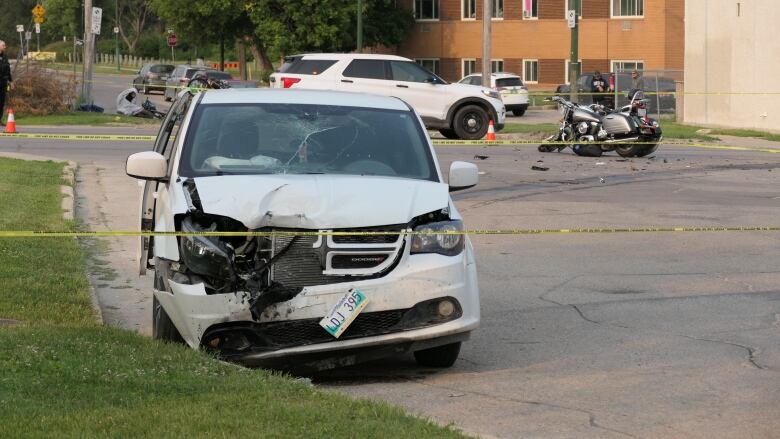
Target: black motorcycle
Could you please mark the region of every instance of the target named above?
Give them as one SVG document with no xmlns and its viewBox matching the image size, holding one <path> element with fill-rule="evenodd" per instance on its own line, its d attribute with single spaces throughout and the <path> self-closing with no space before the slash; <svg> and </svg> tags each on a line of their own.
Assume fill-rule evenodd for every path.
<svg viewBox="0 0 780 439">
<path fill-rule="evenodd" d="M 641 90 L 632 90 L 629 94 L 630 103 L 618 110 L 613 110 L 598 104 L 587 106 L 577 104 L 557 96 L 547 99 L 557 103 L 562 114 L 561 124 L 557 133 L 547 138 L 544 142 L 566 142 L 559 144 L 543 144 L 538 147 L 540 152 L 560 151 L 570 146 L 576 155 L 598 157 L 605 152 L 614 151 L 623 157 L 643 157 L 655 152 L 662 138 L 662 130 L 657 121 L 647 116 L 647 106 L 648 100 L 643 98 Z"/>
</svg>

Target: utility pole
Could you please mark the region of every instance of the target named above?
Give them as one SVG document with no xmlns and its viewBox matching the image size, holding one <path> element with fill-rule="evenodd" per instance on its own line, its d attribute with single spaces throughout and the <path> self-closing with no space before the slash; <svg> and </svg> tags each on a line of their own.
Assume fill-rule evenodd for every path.
<svg viewBox="0 0 780 439">
<path fill-rule="evenodd" d="M 571 31 L 571 45 L 569 69 L 570 99 L 573 102 L 578 102 L 578 80 L 580 71 L 578 49 L 579 12 L 580 10 L 579 5 L 582 0 L 568 0 L 569 6 L 573 6 L 573 8 L 567 11 L 567 18 Z"/>
<path fill-rule="evenodd" d="M 357 52 L 362 54 L 363 48 L 363 23 L 362 21 L 363 17 L 363 13 L 362 0 L 357 0 Z"/>
<path fill-rule="evenodd" d="M 92 72 L 92 57 L 95 39 L 92 30 L 92 9 L 93 5 L 92 0 L 84 0 L 84 30 L 83 69 L 83 99 L 86 104 L 91 104 Z"/>
<path fill-rule="evenodd" d="M 482 51 L 482 83 L 484 87 L 490 87 L 491 83 L 491 75 L 492 71 L 491 67 L 492 23 L 492 18 L 493 0 L 483 0 L 483 33 L 482 38 L 483 42 Z"/>
<path fill-rule="evenodd" d="M 118 0 L 115 0 L 115 27 L 114 31 L 115 35 L 115 52 L 116 64 L 117 72 L 120 72 L 120 63 L 119 56 L 120 58 L 118 37 L 119 35 L 119 25 L 120 27 L 119 18 L 119 13 Z"/>
</svg>

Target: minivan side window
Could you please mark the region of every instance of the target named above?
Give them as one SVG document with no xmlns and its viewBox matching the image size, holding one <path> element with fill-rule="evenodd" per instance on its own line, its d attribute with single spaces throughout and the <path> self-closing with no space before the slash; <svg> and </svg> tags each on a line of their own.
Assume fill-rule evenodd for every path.
<svg viewBox="0 0 780 439">
<path fill-rule="evenodd" d="M 430 72 L 421 67 L 416 62 L 398 61 L 391 61 L 392 78 L 397 81 L 414 82 L 424 82 L 433 76 Z"/>
<path fill-rule="evenodd" d="M 385 72 L 385 61 L 379 60 L 358 59 L 352 61 L 344 71 L 342 76 L 349 77 L 372 79 L 387 79 L 387 76 Z"/>
</svg>

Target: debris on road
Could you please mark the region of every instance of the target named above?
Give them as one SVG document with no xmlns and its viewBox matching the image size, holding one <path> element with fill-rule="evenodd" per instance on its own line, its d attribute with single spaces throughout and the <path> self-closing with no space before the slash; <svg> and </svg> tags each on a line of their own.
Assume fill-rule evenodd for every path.
<svg viewBox="0 0 780 439">
<path fill-rule="evenodd" d="M 539 171 L 548 171 L 549 169 L 549 167 L 546 167 L 533 165 L 531 168 L 532 170 Z"/>
<path fill-rule="evenodd" d="M 478 154 L 474 156 L 474 159 L 484 160 L 490 157 L 486 155 L 480 155 Z"/>
</svg>

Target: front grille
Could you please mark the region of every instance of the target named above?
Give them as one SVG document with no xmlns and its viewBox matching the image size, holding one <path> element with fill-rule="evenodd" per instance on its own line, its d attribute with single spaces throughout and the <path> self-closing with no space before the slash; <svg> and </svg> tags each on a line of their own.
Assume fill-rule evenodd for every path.
<svg viewBox="0 0 780 439">
<path fill-rule="evenodd" d="M 263 335 L 269 344 L 278 347 L 293 346 L 320 343 L 336 340 L 319 325 L 320 319 L 305 319 L 300 320 L 264 323 L 257 325 L 257 332 Z M 407 309 L 373 312 L 359 314 L 356 318 L 339 338 L 339 340 L 377 335 L 392 332 L 394 326 L 398 325 Z"/>
<path fill-rule="evenodd" d="M 388 254 L 358 254 L 354 255 L 348 254 L 333 255 L 331 263 L 332 268 L 337 269 L 352 269 L 373 268 L 383 263 L 388 258 Z"/>
<path fill-rule="evenodd" d="M 326 256 L 327 252 L 333 250 L 326 247 L 324 237 L 304 235 L 297 236 L 276 236 L 272 237 L 273 245 L 273 255 L 284 252 L 274 263 L 271 270 L 271 276 L 272 280 L 290 288 L 298 288 L 378 278 L 384 276 L 392 267 L 379 273 L 364 275 L 324 275 Z M 381 262 L 358 261 L 352 262 L 351 258 L 365 255 L 334 255 L 334 260 L 339 261 L 331 264 L 334 269 L 368 269 L 379 266 Z M 385 239 L 389 236 L 354 236 L 358 238 Z M 367 255 L 368 257 L 385 256 L 385 261 L 388 256 L 378 253 Z M 398 236 L 390 236 L 392 240 L 389 247 L 398 240 Z M 343 251 L 358 251 L 370 249 L 351 248 Z M 314 244 L 321 240 L 323 244 L 315 249 Z M 400 257 L 400 250 L 396 257 Z"/>
<path fill-rule="evenodd" d="M 375 235 L 334 235 L 332 238 L 333 242 L 337 244 L 386 244 L 391 245 L 396 243 L 399 239 L 399 234 L 390 234 L 384 235 L 379 234 Z M 339 232 L 372 232 L 376 233 L 383 232 L 402 232 L 405 226 L 397 225 L 392 226 L 385 226 L 375 227 L 344 230 L 335 230 Z"/>
</svg>

